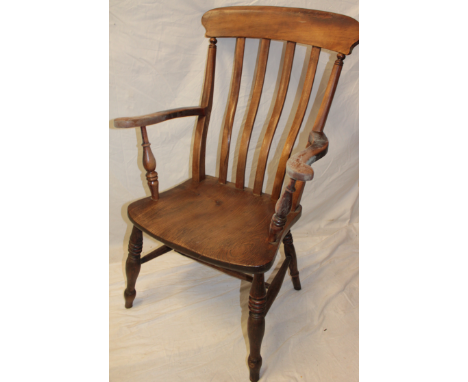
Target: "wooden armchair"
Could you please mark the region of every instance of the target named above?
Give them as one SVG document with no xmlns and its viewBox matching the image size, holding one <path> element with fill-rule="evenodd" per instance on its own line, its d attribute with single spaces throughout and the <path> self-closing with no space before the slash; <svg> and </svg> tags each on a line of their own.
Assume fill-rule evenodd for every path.
<svg viewBox="0 0 468 382">
<path fill-rule="evenodd" d="M 172 250 L 227 274 L 252 283 L 249 300 L 248 334 L 250 342 L 250 355 L 248 359 L 251 381 L 259 381 L 262 360 L 260 350 L 265 328 L 265 318 L 281 287 L 288 267 L 296 290 L 301 289 L 296 255 L 290 230 L 302 215 L 300 202 L 305 182 L 313 179 L 314 173 L 310 165 L 324 156 L 328 149 L 328 141 L 323 131 L 338 82 L 345 57 L 358 43 L 359 22 L 349 17 L 332 13 L 306 9 L 262 6 L 242 6 L 213 9 L 203 15 L 202 22 L 210 41 L 201 105 L 163 111 L 139 117 L 115 119 L 115 127 L 122 128 L 140 127 L 143 141 L 143 162 L 151 196 L 132 203 L 128 208 L 128 216 L 134 225 L 130 240 L 128 258 L 126 263 L 127 287 L 124 293 L 126 308 L 131 308 L 136 295 L 135 284 L 142 264 Z M 150 147 L 146 127 L 171 119 L 189 116 L 198 116 L 194 140 L 192 177 L 180 185 L 159 194 L 155 158 Z M 217 37 L 237 37 L 233 73 L 223 131 L 218 179 L 205 174 L 205 158 L 207 131 L 212 110 Z M 282 40 L 287 42 L 280 83 L 273 111 L 262 143 L 253 190 L 245 187 L 245 176 L 247 152 L 262 91 L 271 40 Z M 296 43 L 312 45 L 305 81 L 297 111 L 282 152 L 271 195 L 261 193 L 269 151 L 282 111 L 288 88 Z M 241 138 L 235 183 L 227 181 L 228 163 L 232 131 L 240 87 L 245 43 L 246 38 L 261 39 L 253 92 Z M 305 114 L 313 84 L 321 48 L 338 52 L 336 60 L 306 149 L 290 158 L 291 152 Z M 272 267 L 281 242 L 285 245 L 286 258 L 271 284 L 265 283 L 264 274 Z M 142 257 L 142 231 L 162 242 L 163 246 Z M 285 173 L 291 178 L 282 196 L 281 194 Z"/>
</svg>

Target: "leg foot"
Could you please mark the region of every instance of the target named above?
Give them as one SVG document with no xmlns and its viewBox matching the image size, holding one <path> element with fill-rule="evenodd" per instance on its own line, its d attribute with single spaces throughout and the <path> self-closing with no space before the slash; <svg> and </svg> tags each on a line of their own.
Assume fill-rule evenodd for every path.
<svg viewBox="0 0 468 382">
<path fill-rule="evenodd" d="M 143 240 L 142 233 L 135 225 L 133 228 L 128 247 L 129 251 L 126 264 L 127 287 L 124 293 L 125 303 L 125 307 L 128 309 L 133 306 L 133 302 L 136 296 L 135 284 L 141 268 L 140 257 L 142 250 Z"/>
<path fill-rule="evenodd" d="M 264 274 L 256 274 L 255 273 L 250 292 L 249 303 L 248 333 L 250 345 L 250 354 L 248 359 L 248 363 L 250 371 L 250 380 L 253 382 L 257 382 L 260 378 L 260 371 L 262 363 L 262 359 L 260 351 L 265 329 L 265 318 L 266 296 L 266 291 L 264 281 Z"/>
<path fill-rule="evenodd" d="M 301 285 L 299 277 L 299 273 L 297 265 L 297 258 L 295 250 L 293 243 L 293 239 L 290 230 L 284 238 L 283 241 L 285 252 L 287 256 L 291 256 L 291 261 L 289 266 L 293 284 L 295 290 L 301 290 Z"/>
</svg>

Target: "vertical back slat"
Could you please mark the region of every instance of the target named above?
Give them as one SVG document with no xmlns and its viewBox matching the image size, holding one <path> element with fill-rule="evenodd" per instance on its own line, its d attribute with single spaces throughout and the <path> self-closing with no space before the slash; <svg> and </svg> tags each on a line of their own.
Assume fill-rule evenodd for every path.
<svg viewBox="0 0 468 382">
<path fill-rule="evenodd" d="M 312 47 L 304 84 L 296 114 L 282 152 L 278 167 L 272 192 L 272 199 L 277 200 L 280 195 L 285 174 L 286 168 L 286 164 L 289 158 L 301 126 L 309 102 L 310 96 L 314 81 L 321 48 L 316 47 Z"/>
<path fill-rule="evenodd" d="M 278 124 L 283 108 L 289 84 L 296 43 L 288 40 L 287 44 L 280 84 L 275 104 L 271 118 L 268 125 L 262 145 L 258 162 L 257 169 L 253 191 L 254 195 L 261 195 L 264 179 L 266 164 L 272 140 Z"/>
<path fill-rule="evenodd" d="M 225 184 L 227 179 L 230 143 L 235 113 L 237 106 L 242 72 L 245 43 L 245 38 L 237 38 L 236 45 L 234 63 L 232 82 L 224 125 L 222 142 L 220 159 L 219 178 L 219 183 Z"/>
<path fill-rule="evenodd" d="M 195 134 L 193 150 L 192 167 L 192 179 L 199 182 L 205 178 L 205 162 L 206 140 L 213 100 L 214 80 L 216 56 L 216 44 L 217 40 L 211 37 L 208 52 L 208 56 L 205 75 L 205 79 L 201 104 L 202 107 L 206 107 L 205 115 L 198 118 Z"/>
<path fill-rule="evenodd" d="M 270 39 L 262 39 L 260 43 L 259 57 L 258 60 L 254 83 L 253 92 L 243 131 L 239 153 L 236 178 L 236 188 L 244 189 L 246 163 L 247 155 L 252 131 L 257 113 L 260 99 L 263 87 L 266 69 L 270 44 Z"/>
</svg>

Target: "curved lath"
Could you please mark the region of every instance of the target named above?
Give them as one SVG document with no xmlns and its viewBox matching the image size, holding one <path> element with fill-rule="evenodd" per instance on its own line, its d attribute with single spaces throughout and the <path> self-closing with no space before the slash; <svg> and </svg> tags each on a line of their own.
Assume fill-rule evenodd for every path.
<svg viewBox="0 0 468 382">
<path fill-rule="evenodd" d="M 286 164 L 290 156 L 305 115 L 314 81 L 320 53 L 320 48 L 314 46 L 311 51 L 310 57 L 303 88 L 301 96 L 297 110 L 281 155 L 272 191 L 272 199 L 278 199 L 281 191 L 286 169 Z"/>
<path fill-rule="evenodd" d="M 322 132 L 331 106 L 340 75 L 344 56 L 343 52 L 349 54 L 358 42 L 359 22 L 349 17 L 326 12 L 293 8 L 269 7 L 229 7 L 211 10 L 203 15 L 202 22 L 206 29 L 206 37 L 237 37 L 231 87 L 223 129 L 220 160 L 219 182 L 224 185 L 227 181 L 229 155 L 233 125 L 239 94 L 246 38 L 261 38 L 258 60 L 251 99 L 242 133 L 235 183 L 237 188 L 244 188 L 247 153 L 264 83 L 271 39 L 285 40 L 287 43 L 280 83 L 273 111 L 263 140 L 257 165 L 253 191 L 254 195 L 261 195 L 269 151 L 283 108 L 288 89 L 294 57 L 296 42 L 312 45 L 311 52 L 300 100 L 285 144 L 282 151 L 272 190 L 272 199 L 277 200 L 282 188 L 286 170 L 286 163 L 290 156 L 305 115 L 314 81 L 321 48 L 334 50 L 340 53 L 330 76 L 325 94 L 312 131 Z M 298 190 L 293 201 L 294 206 L 299 204 L 303 186 L 298 181 Z"/>
<path fill-rule="evenodd" d="M 260 50 L 256 73 L 255 76 L 253 92 L 244 127 L 241 143 L 239 150 L 239 155 L 237 167 L 236 182 L 236 188 L 244 188 L 246 163 L 249 144 L 258 108 L 263 87 L 267 63 L 270 45 L 270 39 L 262 39 L 260 43 Z"/>
<path fill-rule="evenodd" d="M 235 57 L 231 87 L 225 119 L 224 126 L 221 150 L 221 154 L 219 176 L 219 181 L 221 184 L 225 184 L 227 180 L 228 164 L 232 131 L 239 93 L 242 73 L 245 44 L 245 38 L 237 38 L 235 53 Z"/>
<path fill-rule="evenodd" d="M 296 44 L 293 42 L 287 42 L 286 50 L 280 83 L 274 107 L 262 144 L 259 157 L 253 192 L 256 195 L 260 195 L 262 192 L 263 183 L 265 174 L 266 165 L 270 148 L 278 123 L 281 116 L 289 85 L 289 84 Z"/>
</svg>

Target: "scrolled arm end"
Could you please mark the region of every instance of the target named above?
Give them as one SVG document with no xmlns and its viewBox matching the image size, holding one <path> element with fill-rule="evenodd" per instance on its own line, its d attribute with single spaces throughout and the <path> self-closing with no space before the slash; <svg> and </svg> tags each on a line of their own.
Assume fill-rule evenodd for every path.
<svg viewBox="0 0 468 382">
<path fill-rule="evenodd" d="M 328 150 L 328 140 L 326 134 L 312 131 L 309 137 L 309 144 L 306 149 L 291 157 L 288 161 L 286 167 L 286 171 L 289 177 L 296 180 L 305 181 L 303 182 L 312 180 L 314 176 L 314 172 L 310 165 L 325 156 Z"/>
<path fill-rule="evenodd" d="M 277 202 L 275 208 L 275 213 L 271 220 L 269 232 L 269 242 L 273 244 L 278 242 L 282 235 L 287 219 L 287 215 L 290 213 L 292 205 L 292 196 L 295 191 L 295 187 L 296 181 L 308 181 L 313 180 L 314 172 L 310 165 L 324 156 L 325 156 L 328 150 L 328 140 L 324 133 L 316 132 L 312 131 L 309 137 L 309 144 L 307 148 L 299 153 L 293 156 L 288 160 L 286 168 L 287 173 L 290 178 L 290 182 L 283 194 Z"/>
</svg>

